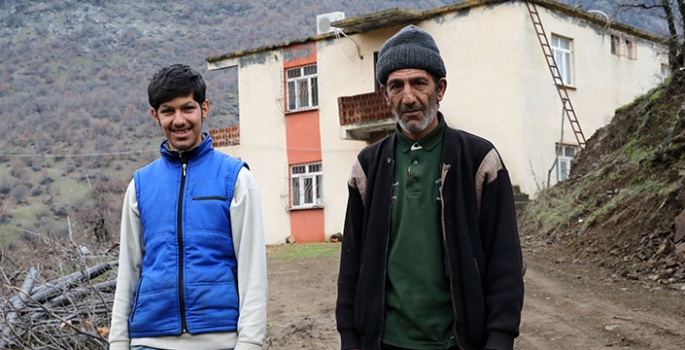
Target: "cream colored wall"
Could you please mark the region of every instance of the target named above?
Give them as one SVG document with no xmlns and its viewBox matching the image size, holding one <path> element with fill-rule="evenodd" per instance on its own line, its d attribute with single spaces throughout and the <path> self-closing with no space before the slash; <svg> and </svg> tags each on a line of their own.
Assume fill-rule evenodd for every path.
<svg viewBox="0 0 685 350">
<path fill-rule="evenodd" d="M 241 151 L 242 149 L 240 145 L 237 145 L 233 146 L 215 147 L 215 150 L 225 153 L 239 159 L 244 159 L 244 158 Z"/>
<path fill-rule="evenodd" d="M 239 73 L 239 96 L 241 144 L 238 149 L 239 156 L 249 164 L 252 172 L 260 187 L 266 240 L 267 244 L 283 243 L 290 232 L 289 214 L 286 208 L 288 192 L 288 170 L 285 135 L 285 122 L 283 110 L 283 64 L 279 54 L 271 52 L 241 59 Z M 227 147 L 229 155 L 232 147 Z"/>
<path fill-rule="evenodd" d="M 332 234 L 343 231 L 348 193 L 347 188 L 347 182 L 351 167 L 354 160 L 361 149 L 367 145 L 362 141 L 341 140 L 340 135 L 340 126 L 337 100 L 338 96 L 348 96 L 374 91 L 374 81 L 373 48 L 378 48 L 390 34 L 384 35 L 367 35 L 321 41 L 317 42 L 317 72 L 318 70 L 320 127 L 322 151 L 322 164 L 324 176 L 325 235 L 327 240 Z M 356 48 L 355 41 L 359 45 L 360 51 Z"/>
</svg>

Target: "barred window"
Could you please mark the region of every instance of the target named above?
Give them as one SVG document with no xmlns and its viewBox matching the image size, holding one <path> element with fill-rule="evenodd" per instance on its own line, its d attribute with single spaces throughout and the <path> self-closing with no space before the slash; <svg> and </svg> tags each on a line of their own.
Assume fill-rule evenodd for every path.
<svg viewBox="0 0 685 350">
<path fill-rule="evenodd" d="M 322 167 L 320 162 L 308 164 L 293 165 L 290 172 L 291 178 L 291 209 L 301 209 L 319 207 L 323 206 L 322 191 Z"/>
<path fill-rule="evenodd" d="M 290 112 L 313 109 L 318 107 L 318 94 L 317 65 L 310 65 L 301 67 L 286 69 L 286 79 L 287 111 Z"/>
</svg>

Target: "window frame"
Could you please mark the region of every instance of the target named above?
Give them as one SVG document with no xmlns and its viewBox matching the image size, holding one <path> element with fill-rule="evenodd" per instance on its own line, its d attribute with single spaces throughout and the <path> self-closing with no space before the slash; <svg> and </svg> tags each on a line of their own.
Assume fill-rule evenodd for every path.
<svg viewBox="0 0 685 350">
<path fill-rule="evenodd" d="M 660 73 L 662 80 L 664 80 L 670 77 L 672 73 L 670 66 L 668 63 L 661 63 L 660 72 Z"/>
<path fill-rule="evenodd" d="M 637 60 L 637 45 L 636 41 L 623 35 L 615 34 L 610 34 L 611 44 L 611 48 L 610 50 L 612 54 L 620 57 L 623 56 L 627 57 L 630 60 Z"/>
<path fill-rule="evenodd" d="M 308 65 L 286 68 L 284 72 L 285 82 L 285 109 L 286 113 L 293 113 L 303 111 L 318 109 L 318 69 L 316 64 L 308 64 Z"/>
<path fill-rule="evenodd" d="M 556 174 L 557 182 L 563 181 L 569 178 L 570 173 L 571 169 L 571 165 L 573 160 L 580 150 L 578 146 L 567 144 L 562 144 L 556 143 Z"/>
<path fill-rule="evenodd" d="M 627 38 L 624 39 L 624 40 L 626 47 L 626 54 L 629 60 L 637 60 L 637 45 L 635 41 Z"/>
<path fill-rule="evenodd" d="M 289 205 L 290 210 L 296 210 L 318 208 L 323 208 L 323 180 L 322 161 L 307 163 L 289 165 L 289 172 L 290 176 L 289 180 L 290 192 Z M 310 185 L 306 184 L 310 180 Z"/>
<path fill-rule="evenodd" d="M 550 47 L 551 47 L 555 62 L 562 82 L 564 86 L 573 86 L 574 79 L 573 68 L 573 39 L 554 34 L 552 34 Z M 555 38 L 557 42 L 568 42 L 568 49 L 561 47 L 559 44 L 555 45 Z"/>
<path fill-rule="evenodd" d="M 611 53 L 617 56 L 622 56 L 622 41 L 620 36 L 616 34 L 612 34 L 610 35 L 611 41 L 611 50 L 610 48 Z"/>
</svg>

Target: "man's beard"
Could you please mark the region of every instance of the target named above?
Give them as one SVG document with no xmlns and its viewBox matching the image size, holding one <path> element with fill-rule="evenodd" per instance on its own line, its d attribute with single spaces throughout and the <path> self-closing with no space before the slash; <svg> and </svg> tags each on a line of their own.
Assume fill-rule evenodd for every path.
<svg viewBox="0 0 685 350">
<path fill-rule="evenodd" d="M 401 128 L 410 134 L 418 134 L 424 131 L 433 121 L 437 114 L 438 106 L 437 102 L 434 98 L 429 101 L 431 107 L 427 108 L 424 114 L 427 117 L 419 124 L 408 124 L 401 118 L 401 114 L 393 107 L 393 113 Z"/>
</svg>

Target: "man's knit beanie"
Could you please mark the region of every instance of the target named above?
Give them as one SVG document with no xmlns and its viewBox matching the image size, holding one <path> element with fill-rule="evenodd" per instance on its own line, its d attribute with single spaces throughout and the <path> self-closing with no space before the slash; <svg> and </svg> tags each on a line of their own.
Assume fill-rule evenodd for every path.
<svg viewBox="0 0 685 350">
<path fill-rule="evenodd" d="M 376 67 L 376 78 L 381 85 L 385 85 L 390 74 L 397 70 L 408 68 L 423 69 L 429 73 L 441 78 L 446 76 L 446 70 L 438 48 L 430 34 L 414 25 L 409 25 L 402 29 L 384 43 L 379 52 Z"/>
</svg>

